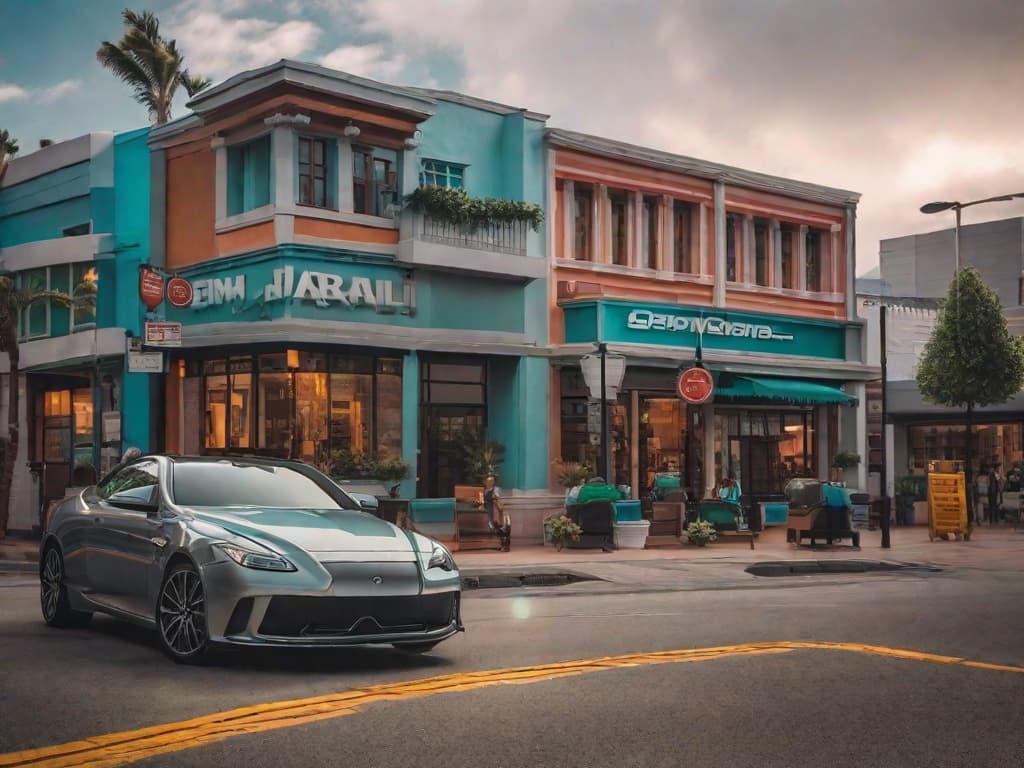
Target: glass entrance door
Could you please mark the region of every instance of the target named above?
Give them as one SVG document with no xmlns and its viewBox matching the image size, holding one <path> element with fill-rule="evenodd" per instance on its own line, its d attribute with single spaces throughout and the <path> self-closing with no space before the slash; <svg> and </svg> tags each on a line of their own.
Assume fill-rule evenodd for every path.
<svg viewBox="0 0 1024 768">
<path fill-rule="evenodd" d="M 464 482 L 463 473 L 464 455 L 468 444 L 484 434 L 485 424 L 485 409 L 481 406 L 428 406 L 424 413 L 424 432 L 420 442 L 424 455 L 420 466 L 426 470 L 420 475 L 418 495 L 434 498 L 450 497 L 453 493 L 455 485 Z"/>
</svg>

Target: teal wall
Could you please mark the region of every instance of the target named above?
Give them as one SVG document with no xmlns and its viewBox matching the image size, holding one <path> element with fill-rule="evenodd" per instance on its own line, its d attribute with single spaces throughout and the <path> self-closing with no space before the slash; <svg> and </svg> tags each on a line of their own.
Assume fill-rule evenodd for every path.
<svg viewBox="0 0 1024 768">
<path fill-rule="evenodd" d="M 102 254 L 97 258 L 100 273 L 98 310 L 102 310 L 102 318 L 98 317 L 99 324 L 124 328 L 134 336 L 141 335 L 144 309 L 138 297 L 139 265 L 149 262 L 150 192 L 150 158 L 147 143 L 149 128 L 116 135 L 114 143 L 114 174 L 115 184 L 113 192 L 114 254 Z M 155 384 L 151 374 L 128 373 L 125 357 L 122 390 L 122 438 L 124 447 L 135 446 L 144 451 L 152 450 L 150 410 L 155 403 L 152 390 Z"/>
<path fill-rule="evenodd" d="M 846 354 L 846 323 L 832 321 L 772 316 L 738 311 L 726 311 L 707 308 L 652 304 L 615 300 L 601 300 L 564 306 L 566 343 L 592 342 L 597 341 L 658 345 L 694 349 L 698 338 L 697 326 L 704 321 L 711 323 L 702 333 L 702 348 L 719 350 L 843 360 Z"/>
<path fill-rule="evenodd" d="M 89 222 L 93 217 L 90 193 L 90 181 L 89 162 L 81 162 L 0 190 L 0 248 L 62 237 L 63 229 Z M 111 231 L 94 228 L 94 232 Z"/>
<path fill-rule="evenodd" d="M 402 441 L 403 459 L 410 467 L 410 476 L 402 483 L 401 495 L 406 498 L 412 498 L 416 496 L 418 459 L 420 370 L 418 354 L 413 350 L 403 356 Z"/>
</svg>

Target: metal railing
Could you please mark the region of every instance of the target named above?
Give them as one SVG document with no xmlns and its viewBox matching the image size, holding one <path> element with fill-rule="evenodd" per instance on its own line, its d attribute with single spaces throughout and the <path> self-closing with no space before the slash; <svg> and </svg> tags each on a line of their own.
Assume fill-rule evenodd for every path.
<svg viewBox="0 0 1024 768">
<path fill-rule="evenodd" d="M 417 227 L 417 239 L 458 247 L 497 252 L 522 256 L 526 256 L 527 226 L 526 222 L 494 222 L 477 225 L 454 224 L 424 215 L 418 217 L 420 221 Z"/>
</svg>

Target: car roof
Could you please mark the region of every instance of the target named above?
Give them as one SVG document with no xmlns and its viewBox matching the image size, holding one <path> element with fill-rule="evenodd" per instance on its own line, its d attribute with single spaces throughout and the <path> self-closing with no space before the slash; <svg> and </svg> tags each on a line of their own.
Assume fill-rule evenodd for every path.
<svg viewBox="0 0 1024 768">
<path fill-rule="evenodd" d="M 244 462 L 250 464 L 273 466 L 294 466 L 309 467 L 309 465 L 299 461 L 261 456 L 255 456 L 243 454 L 230 454 L 211 456 L 166 454 L 149 454 L 139 458 L 164 458 L 175 464 L 198 463 Z"/>
</svg>

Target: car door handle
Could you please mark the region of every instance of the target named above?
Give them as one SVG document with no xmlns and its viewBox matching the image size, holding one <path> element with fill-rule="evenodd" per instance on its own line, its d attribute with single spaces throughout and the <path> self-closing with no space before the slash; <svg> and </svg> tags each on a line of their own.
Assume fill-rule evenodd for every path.
<svg viewBox="0 0 1024 768">
<path fill-rule="evenodd" d="M 165 547 L 168 543 L 168 539 L 164 537 L 160 536 L 156 536 L 149 539 L 155 546 L 161 548 Z"/>
</svg>

